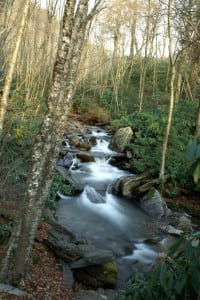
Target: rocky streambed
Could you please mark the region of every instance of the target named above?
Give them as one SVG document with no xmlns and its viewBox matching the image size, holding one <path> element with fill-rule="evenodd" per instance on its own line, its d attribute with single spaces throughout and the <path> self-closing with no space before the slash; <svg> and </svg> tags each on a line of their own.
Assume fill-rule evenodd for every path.
<svg viewBox="0 0 200 300">
<path fill-rule="evenodd" d="M 125 284 L 125 279 L 133 272 L 139 270 L 145 271 L 149 269 L 160 251 L 166 250 L 182 232 L 192 230 L 190 219 L 188 215 L 175 213 L 168 208 L 159 191 L 155 189 L 155 181 L 146 174 L 135 175 L 116 167 L 115 164 L 120 158 L 127 159 L 126 145 L 132 137 L 131 128 L 122 128 L 112 137 L 105 130 L 95 127 L 84 127 L 66 136 L 63 142 L 57 169 L 64 177 L 76 187 L 77 192 L 75 196 L 61 194 L 58 190 L 59 199 L 56 214 L 56 220 L 51 220 L 54 229 L 49 234 L 47 244 L 61 259 L 66 281 L 72 286 L 75 279 L 91 289 L 100 289 L 100 293 L 106 297 L 105 289 L 112 290 L 107 299 L 114 299 L 116 294 L 114 290 L 122 288 Z M 92 297 L 98 297 L 94 292 Z M 85 299 L 83 294 L 80 299 Z"/>
</svg>

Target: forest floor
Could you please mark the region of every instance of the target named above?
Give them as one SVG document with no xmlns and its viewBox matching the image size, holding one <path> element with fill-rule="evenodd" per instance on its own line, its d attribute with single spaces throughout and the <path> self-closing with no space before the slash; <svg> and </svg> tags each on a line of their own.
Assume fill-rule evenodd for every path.
<svg viewBox="0 0 200 300">
<path fill-rule="evenodd" d="M 75 295 L 80 289 L 84 289 L 84 287 L 78 284 L 74 284 L 73 288 L 67 288 L 63 278 L 62 268 L 59 263 L 58 259 L 48 247 L 44 245 L 44 241 L 47 237 L 48 232 L 51 228 L 51 226 L 45 222 L 41 222 L 36 236 L 30 261 L 29 272 L 28 278 L 20 288 L 23 291 L 27 292 L 28 296 L 16 296 L 12 294 L 4 293 L 0 292 L 0 300 L 53 300 L 75 300 Z M 4 248 L 2 246 L 0 249 L 0 256 L 2 256 Z"/>
<path fill-rule="evenodd" d="M 80 284 L 76 283 L 72 288 L 67 288 L 66 283 L 63 278 L 63 274 L 61 266 L 58 259 L 50 249 L 44 244 L 44 240 L 47 239 L 47 235 L 51 227 L 48 223 L 42 221 L 39 226 L 35 240 L 31 257 L 30 262 L 29 270 L 29 274 L 28 278 L 20 288 L 28 293 L 28 296 L 17 296 L 6 293 L 0 292 L 0 300 L 69 300 L 76 300 L 76 293 L 82 289 L 86 288 Z M 178 208 L 182 210 L 189 203 L 193 210 L 200 209 L 200 198 L 197 196 L 191 196 L 181 196 L 173 199 L 169 198 L 165 199 L 169 206 Z M 0 259 L 4 252 L 4 248 L 2 245 L 0 248 Z M 15 205 L 13 205 L 12 210 L 15 210 Z M 198 220 L 200 224 L 200 219 L 198 219 Z"/>
<path fill-rule="evenodd" d="M 50 225 L 41 221 L 34 244 L 30 262 L 29 275 L 28 279 L 24 283 L 21 289 L 27 292 L 29 296 L 18 296 L 10 295 L 7 293 L 0 293 L 0 300 L 62 300 L 76 300 L 76 293 L 85 287 L 76 283 L 72 288 L 67 288 L 63 278 L 63 274 L 61 266 L 58 259 L 54 254 L 43 242 L 47 237 L 48 232 L 50 228 Z M 164 197 L 169 207 L 176 210 L 184 210 L 192 215 L 199 216 L 197 220 L 200 225 L 200 198 L 199 194 L 195 195 L 188 193 L 175 198 Z M 17 208 L 16 202 L 9 199 L 20 198 L 20 192 L 16 190 L 14 186 L 11 185 L 7 186 L 7 190 L 0 191 L 0 208 L 8 211 L 15 212 Z M 81 129 L 83 125 L 77 121 L 68 124 L 67 132 L 72 132 Z M 0 245 L 0 260 L 3 255 L 5 248 Z"/>
<path fill-rule="evenodd" d="M 165 197 L 164 198 L 168 206 L 173 210 L 184 211 L 188 213 L 190 215 L 196 220 L 200 223 L 200 194 L 192 194 L 192 191 L 191 194 L 185 195 L 181 195 L 173 198 Z"/>
</svg>

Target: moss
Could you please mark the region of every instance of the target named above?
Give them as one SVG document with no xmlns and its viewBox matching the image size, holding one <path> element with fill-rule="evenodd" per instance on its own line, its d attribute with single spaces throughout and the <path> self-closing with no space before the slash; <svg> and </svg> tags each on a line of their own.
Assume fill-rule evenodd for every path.
<svg viewBox="0 0 200 300">
<path fill-rule="evenodd" d="M 77 281 L 81 282 L 82 283 L 87 286 L 95 288 L 103 287 L 104 288 L 111 288 L 115 287 L 117 278 L 117 268 L 115 264 L 113 263 L 107 263 L 107 264 L 95 266 L 91 266 L 84 268 L 79 269 L 74 271 L 74 275 Z"/>
</svg>

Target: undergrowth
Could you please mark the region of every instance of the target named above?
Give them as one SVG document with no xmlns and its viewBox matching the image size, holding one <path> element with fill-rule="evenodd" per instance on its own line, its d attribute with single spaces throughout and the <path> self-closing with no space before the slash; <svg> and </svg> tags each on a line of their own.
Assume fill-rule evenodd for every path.
<svg viewBox="0 0 200 300">
<path fill-rule="evenodd" d="M 127 281 L 127 288 L 121 292 L 117 300 L 153 300 L 157 299 L 168 300 L 194 300 L 199 299 L 200 295 L 200 231 L 188 237 L 182 237 L 169 251 L 168 255 L 165 255 L 160 258 L 150 272 L 146 273 L 136 273 L 129 277 Z"/>
</svg>

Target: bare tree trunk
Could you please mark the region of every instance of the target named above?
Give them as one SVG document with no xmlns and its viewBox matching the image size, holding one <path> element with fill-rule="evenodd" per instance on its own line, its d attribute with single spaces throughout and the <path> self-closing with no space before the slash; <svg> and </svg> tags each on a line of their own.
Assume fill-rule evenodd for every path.
<svg viewBox="0 0 200 300">
<path fill-rule="evenodd" d="M 142 57 L 141 67 L 140 80 L 139 97 L 139 112 L 141 112 L 143 104 L 144 91 L 146 75 L 148 64 L 148 51 L 149 47 L 150 31 L 150 20 L 151 4 L 151 0 L 148 0 L 148 14 L 147 18 L 146 35 L 146 40 L 145 47 L 144 60 Z"/>
<path fill-rule="evenodd" d="M 29 8 L 30 4 L 30 0 L 25 0 L 24 4 L 24 8 L 22 17 L 21 21 L 20 26 L 17 37 L 16 36 L 16 41 L 13 52 L 8 69 L 4 85 L 3 92 L 1 100 L 0 111 L 0 140 L 2 137 L 3 127 L 4 121 L 4 117 L 6 112 L 8 100 L 9 93 L 12 80 L 14 71 L 14 69 L 16 62 L 20 44 L 21 42 L 22 36 L 25 26 Z"/>
<path fill-rule="evenodd" d="M 170 132 L 171 127 L 172 119 L 174 104 L 174 84 L 176 73 L 176 60 L 177 56 L 173 55 L 172 48 L 171 26 L 171 18 L 172 4 L 173 0 L 168 0 L 168 28 L 169 48 L 169 57 L 171 69 L 170 88 L 170 103 L 168 117 L 167 122 L 164 139 L 163 138 L 163 143 L 162 154 L 160 171 L 159 178 L 163 178 L 165 174 L 165 166 L 167 149 Z"/>
<path fill-rule="evenodd" d="M 54 68 L 52 83 L 47 105 L 47 111 L 39 133 L 37 136 L 33 149 L 32 164 L 27 183 L 27 189 L 22 203 L 21 214 L 22 220 L 20 234 L 13 258 L 14 265 L 13 270 L 12 283 L 18 285 L 26 275 L 29 259 L 35 234 L 42 211 L 52 179 L 52 175 L 54 170 L 58 155 L 60 146 L 65 130 L 67 118 L 67 113 L 70 105 L 70 101 L 74 93 L 78 67 L 81 55 L 87 23 L 89 16 L 87 16 L 89 0 L 80 0 L 75 13 L 75 1 L 68 0 L 65 6 L 65 10 L 63 20 L 63 24 L 60 43 L 58 49 L 57 56 Z M 7 277 L 9 268 L 9 260 L 7 263 L 7 269 L 1 270 L 1 278 Z M 101 1 L 96 1 L 97 5 Z M 11 239 L 16 239 L 13 235 Z"/>
<path fill-rule="evenodd" d="M 199 102 L 197 116 L 196 131 L 195 137 L 200 144 L 200 100 L 199 98 Z"/>
<path fill-rule="evenodd" d="M 1 18 L 3 13 L 5 2 L 5 0 L 0 0 L 0 18 Z"/>
<path fill-rule="evenodd" d="M 161 163 L 160 173 L 159 177 L 162 178 L 164 177 L 165 171 L 166 154 L 167 150 L 168 141 L 170 133 L 172 118 L 174 106 L 174 84 L 176 73 L 176 68 L 174 64 L 172 67 L 171 73 L 170 86 L 170 103 L 168 117 L 167 122 L 164 139 L 163 140 L 162 156 Z"/>
</svg>

